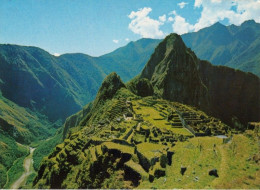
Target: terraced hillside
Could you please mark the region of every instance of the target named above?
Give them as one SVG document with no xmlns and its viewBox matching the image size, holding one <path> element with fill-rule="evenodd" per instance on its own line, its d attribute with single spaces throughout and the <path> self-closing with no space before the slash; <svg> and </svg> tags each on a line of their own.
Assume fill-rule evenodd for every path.
<svg viewBox="0 0 260 190">
<path fill-rule="evenodd" d="M 43 160 L 34 183 L 34 187 L 39 188 L 165 188 L 195 188 L 226 188 L 239 187 L 237 181 L 242 180 L 244 187 L 257 188 L 259 183 L 257 183 L 259 170 L 258 156 L 259 156 L 257 143 L 259 139 L 257 131 L 231 136 L 232 132 L 229 127 L 217 119 L 209 116 L 193 107 L 175 102 L 171 102 L 153 97 L 139 97 L 129 91 L 116 74 L 114 72 L 106 78 L 101 87 L 96 99 L 88 111 L 80 112 L 70 119 L 79 120 L 76 125 L 68 120 L 66 122 L 74 124 L 67 129 L 66 137 L 63 143 L 58 145 L 50 155 Z M 224 140 L 215 135 L 225 135 L 229 137 Z M 227 180 L 232 177 L 233 182 L 229 185 Z"/>
</svg>

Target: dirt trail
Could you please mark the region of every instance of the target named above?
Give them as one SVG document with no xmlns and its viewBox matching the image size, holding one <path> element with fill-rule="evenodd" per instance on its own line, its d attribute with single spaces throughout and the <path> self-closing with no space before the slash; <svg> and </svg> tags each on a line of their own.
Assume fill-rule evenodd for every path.
<svg viewBox="0 0 260 190">
<path fill-rule="evenodd" d="M 219 146 L 217 150 L 218 150 L 221 155 L 221 162 L 219 172 L 219 177 L 214 180 L 213 181 L 211 185 L 211 187 L 216 188 L 217 188 L 216 186 L 222 183 L 222 181 L 226 178 L 226 174 L 228 170 L 228 160 L 227 162 L 228 157 L 227 153 L 225 149 L 227 146 L 228 145 L 224 145 L 220 147 Z"/>
<path fill-rule="evenodd" d="M 30 154 L 24 159 L 24 163 L 23 166 L 25 171 L 23 173 L 18 180 L 17 180 L 11 185 L 10 189 L 17 189 L 25 182 L 27 178 L 33 171 L 33 166 L 32 168 L 33 161 L 32 156 L 35 149 L 30 147 Z"/>
</svg>

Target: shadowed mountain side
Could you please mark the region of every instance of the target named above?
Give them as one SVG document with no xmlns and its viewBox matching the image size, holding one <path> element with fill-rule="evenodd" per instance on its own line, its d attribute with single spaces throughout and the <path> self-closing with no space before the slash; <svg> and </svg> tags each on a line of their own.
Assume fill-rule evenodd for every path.
<svg viewBox="0 0 260 190">
<path fill-rule="evenodd" d="M 135 42 L 131 42 L 127 45 L 103 56 L 97 57 L 93 57 L 83 54 L 78 53 L 70 54 L 66 54 L 56 57 L 41 49 L 36 47 L 29 47 L 13 45 L 0 45 L 0 89 L 5 97 L 13 101 L 19 105 L 25 107 L 38 111 L 48 116 L 52 120 L 63 119 L 80 110 L 82 106 L 93 100 L 102 82 L 106 75 L 114 71 L 120 73 L 125 81 L 129 80 L 139 73 L 149 58 L 155 47 L 161 40 L 142 39 Z"/>
<path fill-rule="evenodd" d="M 96 94 L 96 89 L 103 79 L 105 75 L 94 65 L 90 62 L 83 62 L 81 61 L 86 55 L 76 57 L 79 61 L 67 60 L 68 54 L 58 58 L 41 49 L 34 47 L 27 47 L 12 45 L 0 45 L 0 77 L 1 81 L 0 86 L 3 96 L 11 100 L 21 106 L 26 107 L 39 112 L 48 116 L 49 119 L 53 121 L 60 119 L 64 119 L 68 116 L 77 111 Z M 94 72 L 95 76 L 87 74 Z"/>
<path fill-rule="evenodd" d="M 259 120 L 259 99 L 260 93 L 259 88 L 260 82 L 257 76 L 239 71 L 226 67 L 217 67 L 199 60 L 193 52 L 185 46 L 180 36 L 176 34 L 171 34 L 165 38 L 165 40 L 158 45 L 141 74 L 140 78 L 146 78 L 151 81 L 155 94 L 161 97 L 172 101 L 176 101 L 187 104 L 197 106 L 208 113 L 218 117 L 228 124 L 232 124 L 232 117 L 238 117 L 239 121 L 246 125 L 250 121 L 255 121 Z"/>
<path fill-rule="evenodd" d="M 207 88 L 208 89 L 210 106 L 210 110 L 212 114 L 221 119 L 230 123 L 232 118 L 236 121 L 236 116 L 239 120 L 239 121 L 245 125 L 250 121 L 259 121 L 260 117 L 260 79 L 253 74 L 249 73 L 245 73 L 241 71 L 233 69 L 223 66 L 214 66 L 206 61 L 199 61 L 199 71 L 200 77 Z"/>
</svg>

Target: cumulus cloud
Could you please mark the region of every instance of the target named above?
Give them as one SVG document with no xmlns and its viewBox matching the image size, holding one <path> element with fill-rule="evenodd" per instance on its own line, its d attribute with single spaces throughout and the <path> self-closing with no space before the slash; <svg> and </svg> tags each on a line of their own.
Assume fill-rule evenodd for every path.
<svg viewBox="0 0 260 190">
<path fill-rule="evenodd" d="M 174 18 L 173 17 L 169 17 L 168 20 L 170 22 L 174 21 Z"/>
<path fill-rule="evenodd" d="M 194 26 L 188 23 L 184 17 L 182 17 L 175 12 L 177 11 L 173 11 L 170 13 L 174 15 L 174 18 L 170 17 L 169 18 L 168 20 L 173 22 L 172 26 L 173 32 L 177 33 L 181 35 L 182 34 L 187 33 L 193 30 L 194 28 Z"/>
<path fill-rule="evenodd" d="M 159 20 L 162 22 L 165 22 L 166 20 L 166 15 L 165 14 L 161 16 L 159 16 Z"/>
<path fill-rule="evenodd" d="M 124 40 L 128 42 L 129 40 L 129 38 L 124 38 L 126 39 Z"/>
<path fill-rule="evenodd" d="M 199 7 L 203 7 L 202 8 L 201 16 L 198 21 L 194 26 L 194 30 L 197 31 L 203 28 L 211 25 L 218 21 L 220 21 L 226 19 L 228 20 L 230 24 L 234 24 L 239 25 L 243 22 L 250 19 L 254 19 L 256 22 L 260 22 L 260 0 L 249 0 L 245 1 L 237 0 L 195 0 L 194 6 L 195 8 Z"/>
<path fill-rule="evenodd" d="M 153 10 L 149 7 L 145 7 L 141 9 L 140 8 L 137 12 L 133 11 L 127 16 L 131 19 L 131 21 L 128 27 L 129 27 L 129 29 L 135 33 L 140 35 L 145 38 L 160 38 L 164 36 L 165 35 L 163 31 L 161 29 L 160 31 L 160 26 L 164 24 L 164 22 L 160 20 L 165 18 L 164 17 L 164 16 L 159 20 L 152 19 L 147 15 Z"/>
<path fill-rule="evenodd" d="M 113 42 L 117 44 L 118 42 L 119 44 L 119 40 L 114 39 L 113 41 L 112 39 Z"/>
<path fill-rule="evenodd" d="M 181 34 L 189 32 L 196 31 L 209 26 L 219 21 L 226 19 L 228 20 L 229 24 L 239 25 L 245 21 L 253 18 L 256 22 L 260 22 L 260 0 L 249 0 L 245 1 L 239 0 L 195 0 L 194 8 L 202 8 L 201 14 L 199 20 L 194 24 L 188 23 L 185 18 L 178 14 L 177 14 L 175 10 L 170 12 L 169 15 L 174 15 L 174 17 L 169 17 L 167 21 L 173 22 L 172 27 L 174 32 Z"/>
<path fill-rule="evenodd" d="M 182 2 L 178 3 L 178 6 L 182 9 L 189 3 L 186 2 Z"/>
<path fill-rule="evenodd" d="M 133 10 L 128 17 L 132 20 L 128 27 L 135 33 L 139 34 L 143 37 L 152 38 L 160 38 L 166 35 L 160 28 L 164 23 L 172 23 L 172 27 L 173 31 L 177 33 L 182 34 L 189 32 L 197 31 L 203 28 L 210 26 L 215 23 L 219 21 L 227 20 L 229 24 L 239 25 L 247 20 L 253 19 L 260 24 L 260 0 L 194 0 L 194 9 L 200 9 L 201 11 L 200 16 L 196 22 L 197 23 L 189 23 L 189 21 L 174 10 L 167 14 L 169 15 L 168 20 L 166 15 L 159 16 L 158 20 L 153 19 L 148 16 L 152 9 L 148 7 L 145 7 L 135 12 Z M 182 8 L 188 4 L 183 1 L 177 4 Z"/>
</svg>

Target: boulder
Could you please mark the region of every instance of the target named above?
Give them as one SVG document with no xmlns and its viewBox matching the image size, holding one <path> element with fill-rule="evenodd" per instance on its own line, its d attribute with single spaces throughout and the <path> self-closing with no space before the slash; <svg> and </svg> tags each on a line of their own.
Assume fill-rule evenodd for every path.
<svg viewBox="0 0 260 190">
<path fill-rule="evenodd" d="M 168 162 L 167 156 L 164 154 L 163 153 L 160 157 L 159 162 L 160 160 L 160 165 L 162 168 L 166 168 L 166 165 Z"/>
<path fill-rule="evenodd" d="M 154 171 L 154 175 L 157 179 L 158 178 L 162 177 L 166 175 L 165 169 L 161 168 L 157 167 L 159 168 L 156 168 Z"/>
<path fill-rule="evenodd" d="M 218 173 L 217 169 L 213 169 L 209 171 L 209 175 L 212 176 L 219 177 L 218 174 Z"/>
<path fill-rule="evenodd" d="M 188 167 L 181 166 L 181 171 L 180 172 L 183 176 L 185 172 L 186 172 L 187 168 Z"/>
<path fill-rule="evenodd" d="M 171 165 L 172 163 L 172 157 L 174 153 L 173 151 L 169 151 L 168 149 L 167 153 L 168 165 Z"/>
</svg>

